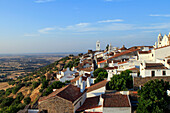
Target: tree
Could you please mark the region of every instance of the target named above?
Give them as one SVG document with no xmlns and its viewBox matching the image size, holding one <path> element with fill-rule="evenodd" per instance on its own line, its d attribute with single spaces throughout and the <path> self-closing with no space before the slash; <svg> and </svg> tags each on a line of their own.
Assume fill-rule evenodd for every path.
<svg viewBox="0 0 170 113">
<path fill-rule="evenodd" d="M 29 96 L 25 98 L 24 97 L 24 102 L 26 105 L 30 103 L 31 102 L 31 98 Z"/>
<path fill-rule="evenodd" d="M 42 86 L 40 87 L 44 88 L 42 89 L 47 88 L 48 84 L 48 82 L 49 81 L 45 80 L 42 82 Z"/>
<path fill-rule="evenodd" d="M 102 74 L 104 73 L 102 72 L 100 72 L 98 76 L 94 82 L 95 84 L 99 82 L 104 80 L 104 78 Z"/>
<path fill-rule="evenodd" d="M 58 89 L 64 86 L 66 84 L 59 81 L 56 81 L 54 82 L 43 92 L 43 96 L 46 96 L 53 92 L 53 89 Z"/>
<path fill-rule="evenodd" d="M 152 80 L 146 83 L 142 88 L 138 90 L 138 94 L 140 97 L 138 99 L 139 104 L 138 102 L 137 112 L 140 113 L 161 113 L 165 112 L 166 109 L 168 104 L 169 104 L 168 102 L 168 98 L 167 91 L 170 87 L 169 82 L 165 82 L 162 80 L 161 80 L 155 79 L 157 80 Z"/>
<path fill-rule="evenodd" d="M 6 98 L 1 102 L 0 107 L 2 108 L 6 106 L 10 106 L 14 100 L 12 97 L 8 97 Z"/>
<path fill-rule="evenodd" d="M 106 70 L 102 68 L 100 68 L 96 69 L 93 73 L 94 77 L 97 77 L 100 72 L 108 72 Z M 104 78 L 105 78 L 105 77 L 104 76 Z"/>
<path fill-rule="evenodd" d="M 119 91 L 128 90 L 128 89 L 133 88 L 133 80 L 131 75 L 130 74 L 131 71 L 125 71 L 123 72 L 119 75 L 115 75 L 112 77 L 110 82 L 109 83 L 109 88 L 107 89 L 110 89 Z"/>
<path fill-rule="evenodd" d="M 33 89 L 34 89 L 38 87 L 40 83 L 38 82 L 33 82 L 33 87 L 32 85 Z"/>
</svg>

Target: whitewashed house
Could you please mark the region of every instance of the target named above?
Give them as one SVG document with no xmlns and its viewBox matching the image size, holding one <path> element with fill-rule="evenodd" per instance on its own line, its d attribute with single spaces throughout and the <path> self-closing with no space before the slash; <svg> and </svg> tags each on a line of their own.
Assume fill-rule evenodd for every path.
<svg viewBox="0 0 170 113">
<path fill-rule="evenodd" d="M 73 75 L 73 74 L 77 72 L 75 71 L 76 70 L 72 71 L 68 68 L 65 69 L 59 72 L 59 74 L 57 74 L 57 79 L 58 79 L 62 82 L 69 81 L 75 78 Z"/>
<path fill-rule="evenodd" d="M 144 78 L 145 77 L 154 77 L 157 76 L 155 77 L 160 76 L 170 76 L 170 69 L 166 67 L 166 66 L 161 63 L 147 63 L 143 61 L 143 63 L 141 63 L 140 68 L 140 76 Z"/>
</svg>

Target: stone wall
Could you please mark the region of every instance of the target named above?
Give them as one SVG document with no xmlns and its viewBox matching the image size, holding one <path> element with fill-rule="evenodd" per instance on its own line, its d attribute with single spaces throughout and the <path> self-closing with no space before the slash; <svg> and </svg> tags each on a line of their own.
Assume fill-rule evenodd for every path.
<svg viewBox="0 0 170 113">
<path fill-rule="evenodd" d="M 133 78 L 134 82 L 133 80 L 134 84 L 133 82 L 134 86 L 134 88 L 139 87 L 141 85 L 142 86 L 147 82 L 151 80 L 159 79 L 159 80 L 163 79 L 165 81 L 169 81 L 170 83 L 170 76 L 165 76 L 167 77 L 148 77 L 144 78 L 136 77 Z"/>
<path fill-rule="evenodd" d="M 74 107 L 72 103 L 72 102 L 69 101 L 64 99 L 57 96 L 56 97 L 50 98 L 46 100 L 40 101 L 39 100 L 38 107 L 39 111 L 47 110 L 48 113 L 73 113 L 74 111 Z"/>
</svg>

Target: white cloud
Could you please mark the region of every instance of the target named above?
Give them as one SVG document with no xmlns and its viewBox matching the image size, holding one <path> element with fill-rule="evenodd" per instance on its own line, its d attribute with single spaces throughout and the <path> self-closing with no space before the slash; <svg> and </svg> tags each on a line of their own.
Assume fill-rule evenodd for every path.
<svg viewBox="0 0 170 113">
<path fill-rule="evenodd" d="M 76 24 L 76 26 L 85 27 L 91 24 L 89 23 L 78 23 L 80 24 Z"/>
<path fill-rule="evenodd" d="M 56 0 L 35 0 L 35 3 L 43 3 L 55 1 Z"/>
<path fill-rule="evenodd" d="M 48 31 L 52 31 L 56 29 L 57 28 L 51 27 L 47 27 L 49 28 L 44 28 L 37 31 L 40 33 L 46 34 L 50 32 Z"/>
<path fill-rule="evenodd" d="M 125 20 L 119 19 L 115 19 L 113 20 L 108 20 L 98 21 L 98 23 L 104 23 L 117 22 L 121 22 Z"/>
<path fill-rule="evenodd" d="M 80 24 L 71 25 L 67 26 L 62 28 L 63 27 L 58 28 L 58 29 L 63 31 L 66 30 L 72 30 L 77 31 L 81 29 L 84 29 L 90 25 L 90 23 L 78 23 Z"/>
<path fill-rule="evenodd" d="M 148 16 L 157 17 L 170 17 L 170 14 L 161 15 L 159 14 L 152 14 Z"/>
</svg>

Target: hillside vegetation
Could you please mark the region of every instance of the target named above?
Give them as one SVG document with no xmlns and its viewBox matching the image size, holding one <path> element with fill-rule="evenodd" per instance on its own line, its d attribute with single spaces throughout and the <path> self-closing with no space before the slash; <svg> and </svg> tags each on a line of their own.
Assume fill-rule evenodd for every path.
<svg viewBox="0 0 170 113">
<path fill-rule="evenodd" d="M 2 85 L 1 87 L 0 94 L 0 113 L 15 113 L 21 109 L 23 109 L 26 105 L 31 104 L 31 106 L 34 106 L 35 102 L 36 103 L 40 96 L 45 96 L 51 93 L 53 89 L 57 89 L 62 87 L 66 84 L 58 81 L 56 81 L 56 74 L 58 71 L 68 67 L 71 68 L 74 66 L 77 66 L 79 63 L 79 58 L 72 55 L 69 55 L 49 65 L 43 67 L 27 75 L 18 77 L 16 80 L 11 80 L 5 83 L 2 83 L 6 85 L 6 87 L 5 89 Z M 50 74 L 51 75 L 55 75 L 50 78 L 46 77 Z"/>
</svg>

